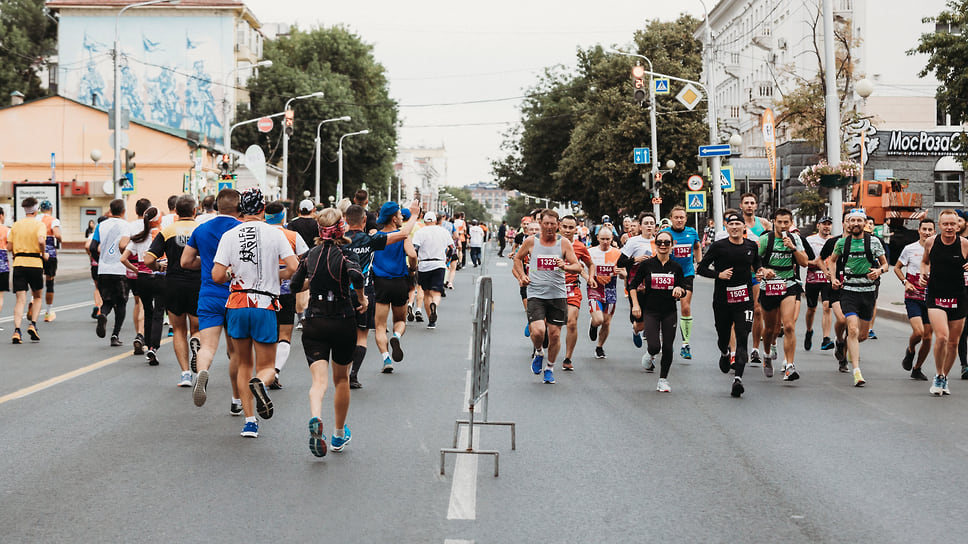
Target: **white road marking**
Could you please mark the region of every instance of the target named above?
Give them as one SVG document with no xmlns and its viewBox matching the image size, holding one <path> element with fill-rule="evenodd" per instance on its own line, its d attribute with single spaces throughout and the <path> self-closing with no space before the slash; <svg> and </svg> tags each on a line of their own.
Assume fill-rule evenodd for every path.
<svg viewBox="0 0 968 544">
<path fill-rule="evenodd" d="M 501 267 L 507 267 L 508 265 L 508 263 L 503 261 L 499 261 L 495 263 L 496 266 Z"/>
<path fill-rule="evenodd" d="M 476 520 L 476 489 L 478 469 L 478 454 L 457 454 L 455 462 L 447 519 Z M 458 444 L 458 448 L 466 448 L 468 443 L 467 426 L 461 426 Z M 479 428 L 475 428 L 474 435 L 474 443 L 479 442 Z"/>
<path fill-rule="evenodd" d="M 466 374 L 464 396 L 462 408 L 462 412 L 467 413 L 469 412 L 469 407 L 471 392 L 472 370 L 467 370 Z"/>
<path fill-rule="evenodd" d="M 445 539 L 443 544 L 474 544 L 474 540 L 452 539 Z"/>
<path fill-rule="evenodd" d="M 94 302 L 95 301 L 91 300 L 87 301 L 53 308 L 54 312 L 66 311 L 75 309 L 87 306 L 92 306 Z M 14 317 L 9 315 L 8 317 L 0 318 L 0 323 L 9 322 L 13 321 Z"/>
</svg>

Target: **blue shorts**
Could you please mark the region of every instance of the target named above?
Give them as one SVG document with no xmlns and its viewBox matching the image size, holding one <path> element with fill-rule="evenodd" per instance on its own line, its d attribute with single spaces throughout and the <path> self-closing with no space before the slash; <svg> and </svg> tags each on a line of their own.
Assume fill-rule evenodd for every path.
<svg viewBox="0 0 968 544">
<path fill-rule="evenodd" d="M 263 344 L 275 344 L 278 340 L 278 328 L 276 318 L 276 312 L 272 310 L 259 308 L 232 308 L 226 310 L 226 329 L 228 336 L 234 339 L 250 339 Z"/>
<path fill-rule="evenodd" d="M 920 317 L 923 319 L 928 319 L 926 302 L 923 300 L 917 300 L 905 298 L 904 300 L 908 319 L 912 319 L 916 317 Z"/>
<path fill-rule="evenodd" d="M 199 326 L 199 330 L 203 330 L 214 327 L 224 327 L 226 319 L 226 308 L 227 296 L 223 298 L 219 296 L 205 295 L 200 295 L 198 299 L 197 308 L 197 314 Z"/>
</svg>

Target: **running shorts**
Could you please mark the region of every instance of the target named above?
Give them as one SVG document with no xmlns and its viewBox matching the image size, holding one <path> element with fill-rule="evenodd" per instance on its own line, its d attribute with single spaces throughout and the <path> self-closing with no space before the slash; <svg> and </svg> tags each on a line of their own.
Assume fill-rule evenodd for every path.
<svg viewBox="0 0 968 544">
<path fill-rule="evenodd" d="M 367 309 L 365 313 L 355 313 L 355 317 L 358 330 L 371 330 L 375 329 L 375 296 L 371 293 L 366 293 L 367 299 Z"/>
<path fill-rule="evenodd" d="M 928 309 L 939 309 L 944 310 L 947 315 L 949 321 L 954 321 L 962 319 L 966 317 L 968 300 L 964 292 L 954 297 L 935 297 L 929 291 L 926 295 L 926 305 Z"/>
<path fill-rule="evenodd" d="M 428 291 L 435 291 L 442 294 L 444 290 L 444 280 L 446 269 L 444 268 L 439 268 L 430 271 L 418 272 L 418 283 L 423 290 Z"/>
<path fill-rule="evenodd" d="M 597 311 L 600 311 L 608 315 L 614 315 L 617 305 L 613 303 L 611 304 L 605 302 L 601 300 L 590 299 L 589 302 L 589 310 L 592 314 Z"/>
<path fill-rule="evenodd" d="M 98 281 L 98 265 L 92 265 L 91 268 L 91 273 L 92 279 L 95 283 L 95 285 Z"/>
<path fill-rule="evenodd" d="M 197 304 L 197 313 L 199 326 L 199 330 L 203 330 L 214 327 L 224 327 L 226 318 L 226 307 L 227 297 L 210 295 L 199 296 Z"/>
<path fill-rule="evenodd" d="M 340 319 L 320 318 L 314 317 L 304 319 L 302 337 L 303 348 L 309 365 L 320 360 L 326 360 L 338 365 L 345 366 L 351 364 L 353 351 L 356 344 L 356 335 L 355 330 L 356 320 L 352 317 Z"/>
<path fill-rule="evenodd" d="M 532 297 L 528 299 L 527 306 L 527 315 L 529 322 L 542 321 L 546 321 L 552 325 L 561 326 L 565 325 L 567 316 L 567 301 L 565 298 L 555 299 L 541 299 Z"/>
<path fill-rule="evenodd" d="M 390 278 L 383 278 L 378 276 L 374 276 L 375 300 L 378 304 L 389 304 L 395 307 L 407 306 L 409 297 L 409 287 L 406 277 Z"/>
<path fill-rule="evenodd" d="M 779 308 L 783 299 L 790 297 L 794 297 L 799 301 L 803 290 L 802 285 L 798 282 L 786 288 L 786 292 L 782 295 L 769 296 L 761 289 L 758 299 L 760 305 L 763 311 L 773 311 Z"/>
<path fill-rule="evenodd" d="M 905 307 L 908 319 L 919 317 L 923 319 L 928 319 L 926 302 L 922 300 L 911 299 L 905 298 Z"/>
<path fill-rule="evenodd" d="M 58 266 L 58 262 L 56 257 L 49 257 L 44 263 L 44 275 L 50 277 L 55 277 L 57 270 Z"/>
<path fill-rule="evenodd" d="M 10 276 L 9 272 L 0 272 L 0 293 L 5 292 L 10 292 Z"/>
<path fill-rule="evenodd" d="M 582 294 L 580 284 L 576 282 L 576 283 L 566 285 L 567 301 L 567 305 L 575 307 L 580 308 L 582 300 Z"/>
<path fill-rule="evenodd" d="M 259 308 L 232 308 L 226 310 L 226 331 L 229 337 L 236 339 L 249 339 L 262 344 L 275 344 L 278 340 L 278 332 L 274 310 Z"/>
<path fill-rule="evenodd" d="M 860 319 L 864 321 L 872 321 L 876 302 L 876 293 L 872 292 L 860 292 L 848 290 L 844 290 L 841 294 L 840 301 L 842 313 L 846 316 L 855 315 Z"/>
<path fill-rule="evenodd" d="M 278 299 L 281 308 L 276 312 L 277 326 L 288 325 L 293 325 L 295 321 L 296 303 L 296 298 L 295 294 L 290 293 L 288 294 L 281 294 Z"/>
<path fill-rule="evenodd" d="M 187 314 L 194 316 L 198 316 L 198 305 L 199 299 L 200 281 L 189 281 L 173 278 L 166 278 L 166 307 L 169 312 L 174 315 L 179 316 Z"/>
<path fill-rule="evenodd" d="M 825 302 L 829 301 L 831 288 L 829 283 L 808 283 L 804 289 L 804 292 L 808 308 L 815 308 L 818 306 L 818 302 Z"/>
<path fill-rule="evenodd" d="M 43 269 L 40 267 L 31 267 L 15 266 L 13 269 L 13 288 L 14 292 L 31 291 L 41 291 L 44 287 Z"/>
<path fill-rule="evenodd" d="M 683 279 L 683 289 L 690 292 L 694 291 L 694 280 L 695 276 L 685 276 Z"/>
<path fill-rule="evenodd" d="M 98 290 L 104 302 L 109 308 L 116 304 L 126 304 L 128 300 L 127 278 L 123 275 L 99 275 L 98 284 Z"/>
</svg>

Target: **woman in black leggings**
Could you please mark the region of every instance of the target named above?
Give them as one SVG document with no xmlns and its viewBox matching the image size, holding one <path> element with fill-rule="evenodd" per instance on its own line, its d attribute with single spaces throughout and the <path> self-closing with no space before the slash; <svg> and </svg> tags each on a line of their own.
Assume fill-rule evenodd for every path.
<svg viewBox="0 0 968 544">
<path fill-rule="evenodd" d="M 319 212 L 317 219 L 320 237 L 316 246 L 306 253 L 291 281 L 292 293 L 298 293 L 308 288 L 310 295 L 303 322 L 302 342 L 312 376 L 312 385 L 309 393 L 311 418 L 309 422 L 310 437 L 309 448 L 316 457 L 326 456 L 327 448 L 321 417 L 322 404 L 328 383 L 329 361 L 333 362 L 335 430 L 331 443 L 332 451 L 341 451 L 350 440 L 351 434 L 345 422 L 350 400 L 349 372 L 356 340 L 356 313 L 366 312 L 367 299 L 363 292 L 364 279 L 355 255 L 342 250 L 341 246 L 350 242 L 344 235 L 344 229 L 340 212 L 335 208 L 328 208 Z"/>
<path fill-rule="evenodd" d="M 643 286 L 642 307 L 637 296 L 632 296 L 632 313 L 635 318 L 643 317 L 644 329 L 648 352 L 653 359 L 661 350 L 660 377 L 657 384 L 657 392 L 671 392 L 667 378 L 672 361 L 676 329 L 678 321 L 677 300 L 685 295 L 683 271 L 680 265 L 669 257 L 674 240 L 670 232 L 662 231 L 655 237 L 656 256 L 641 263 L 629 283 L 630 290 Z"/>
</svg>

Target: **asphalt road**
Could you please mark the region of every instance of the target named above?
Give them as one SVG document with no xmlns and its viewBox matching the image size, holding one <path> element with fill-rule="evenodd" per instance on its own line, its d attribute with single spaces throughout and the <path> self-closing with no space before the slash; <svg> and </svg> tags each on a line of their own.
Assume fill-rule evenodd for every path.
<svg viewBox="0 0 968 544">
<path fill-rule="evenodd" d="M 405 360 L 392 375 L 381 375 L 373 343 L 349 412 L 353 439 L 345 451 L 317 460 L 307 448 L 309 374 L 297 337 L 283 379 L 286 389 L 272 393 L 276 416 L 262 423 L 258 440 L 238 437 L 242 421 L 228 414 L 230 398 L 224 355 L 217 357 L 206 406 L 194 407 L 190 389 L 174 387 L 179 374 L 168 344 L 161 349 L 161 366 L 151 367 L 130 354 L 130 324 L 123 331 L 124 348 L 111 348 L 94 334 L 88 281 L 60 284 L 55 306 L 82 306 L 59 311 L 56 322 L 40 325 L 41 343 L 16 346 L 0 342 L 0 525 L 5 542 L 209 542 L 338 540 L 342 542 L 939 542 L 959 539 L 960 507 L 968 487 L 968 442 L 962 421 L 968 407 L 968 382 L 951 381 L 951 397 L 930 397 L 927 383 L 910 381 L 899 365 L 906 325 L 888 320 L 878 321 L 879 340 L 863 343 L 862 367 L 869 386 L 857 390 L 826 351 L 797 354 L 802 380 L 789 385 L 748 368 L 743 399 L 729 397 L 730 379 L 718 372 L 710 310 L 711 282 L 697 281 L 692 362 L 676 359 L 670 377 L 672 394 L 655 392 L 656 374 L 644 373 L 628 333 L 626 303 L 620 303 L 605 360 L 594 359 L 583 308 L 575 373 L 557 372 L 557 385 L 545 385 L 529 371 L 530 343 L 522 334 L 524 318 L 510 267 L 489 262 L 495 292 L 491 376 L 490 419 L 517 422 L 517 449 L 512 452 L 506 428 L 484 428 L 476 444 L 500 451 L 500 476 L 494 479 L 490 457 L 455 468 L 455 456 L 447 456 L 446 475 L 439 475 L 439 448 L 450 446 L 454 421 L 464 414 L 474 269 L 462 271 L 442 306 L 437 331 L 413 325 L 404 337 Z M 104 360 L 105 365 L 42 389 L 36 385 Z M 13 298 L 7 294 L 0 324 L 9 335 Z M 330 394 L 323 411 L 327 434 L 333 431 Z M 469 497 L 454 514 L 452 495 Z"/>
</svg>

